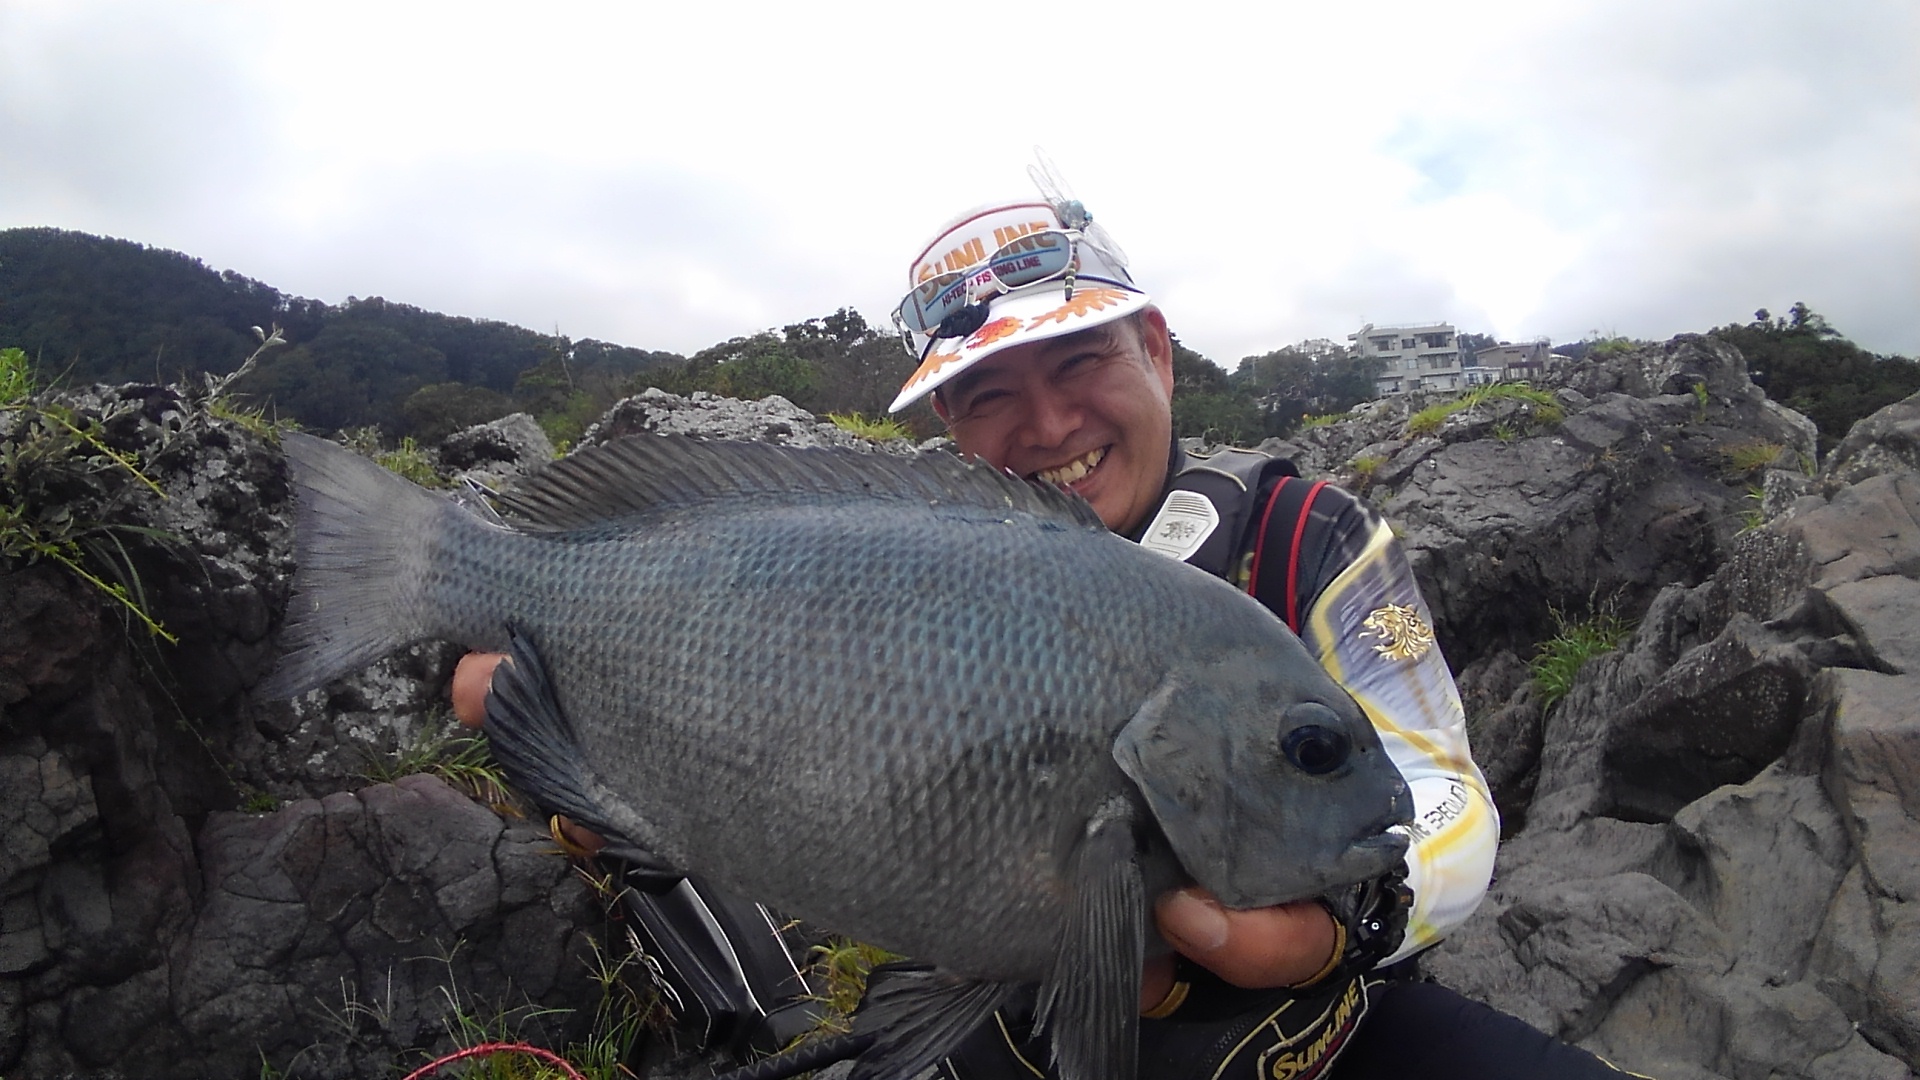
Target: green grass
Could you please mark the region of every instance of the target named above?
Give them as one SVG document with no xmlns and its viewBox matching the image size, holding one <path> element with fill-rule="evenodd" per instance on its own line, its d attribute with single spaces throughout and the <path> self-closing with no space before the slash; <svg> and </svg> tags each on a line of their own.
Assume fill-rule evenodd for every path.
<svg viewBox="0 0 1920 1080">
<path fill-rule="evenodd" d="M 1407 435 L 1417 437 L 1432 435 L 1437 433 L 1447 418 L 1466 406 L 1457 401 L 1431 405 L 1411 415 L 1407 422 L 1405 430 Z"/>
<path fill-rule="evenodd" d="M 1710 398 L 1708 389 L 1704 381 L 1697 381 L 1692 384 L 1691 390 L 1696 406 L 1696 421 L 1703 423 L 1706 419 L 1706 413 Z"/>
<path fill-rule="evenodd" d="M 1609 610 L 1603 610 L 1583 621 L 1569 622 L 1562 611 L 1555 609 L 1551 612 L 1556 626 L 1556 635 L 1541 643 L 1529 667 L 1531 678 L 1540 693 L 1542 713 L 1549 711 L 1567 694 L 1580 670 L 1593 658 L 1615 650 L 1631 635 L 1634 626 Z"/>
<path fill-rule="evenodd" d="M 1780 455 L 1785 448 L 1783 444 L 1764 440 L 1754 440 L 1724 448 L 1721 452 L 1727 478 L 1736 480 L 1772 464 Z"/>
<path fill-rule="evenodd" d="M 393 450 L 374 454 L 375 461 L 390 471 L 423 487 L 435 488 L 448 486 L 435 469 L 431 456 L 417 445 L 411 436 L 401 438 L 400 444 Z"/>
<path fill-rule="evenodd" d="M 865 992 L 868 976 L 875 966 L 902 958 L 885 950 L 841 937 L 830 937 L 827 945 L 813 947 L 814 959 L 810 969 L 811 981 L 823 988 L 818 998 L 826 1006 L 816 1033 L 844 1033 L 850 1029 L 850 1018 Z"/>
<path fill-rule="evenodd" d="M 1345 412 L 1320 414 L 1307 414 L 1302 417 L 1298 426 L 1298 430 L 1303 431 L 1331 425 L 1341 420 L 1348 418 L 1349 414 Z"/>
<path fill-rule="evenodd" d="M 911 430 L 905 425 L 889 417 L 867 418 L 857 412 L 849 413 L 829 413 L 827 418 L 837 428 L 859 437 L 878 442 L 912 438 Z"/>
<path fill-rule="evenodd" d="M 1741 514 L 1742 532 L 1752 531 L 1761 527 L 1767 521 L 1763 510 L 1764 490 L 1761 486 L 1750 486 L 1743 499 L 1750 504 Z"/>
<path fill-rule="evenodd" d="M 540 1044 L 539 1021 L 569 1012 L 528 1003 L 510 1008 L 482 999 L 460 986 L 454 958 L 464 941 L 435 958 L 447 971 L 437 990 L 446 1005 L 440 1021 L 455 1050 L 445 1055 L 409 1050 L 406 1060 L 392 1062 L 390 1076 L 401 1076 L 435 1061 L 445 1062 L 429 1076 L 475 1080 L 563 1080 L 573 1073 L 591 1080 L 632 1080 L 635 1075 L 625 1064 L 647 1028 L 665 1023 L 663 1008 L 644 971 L 638 947 L 630 931 L 621 959 L 612 962 L 597 941 L 587 971 L 601 992 L 587 1036 L 557 1052 Z M 278 1067 L 262 1054 L 260 1078 L 277 1080 L 301 1074 L 301 1059 L 318 1047 L 391 1040 L 395 1032 L 393 973 L 389 968 L 386 988 L 363 999 L 359 980 L 341 979 L 339 1006 L 323 1001 L 314 1002 L 326 1029 L 325 1037 Z M 496 1051 L 491 1047 L 466 1058 L 459 1056 L 488 1044 L 511 1044 Z M 548 1053 L 566 1063 L 564 1067 L 539 1055 Z"/>
<path fill-rule="evenodd" d="M 1433 404 L 1413 414 L 1407 421 L 1406 434 L 1415 437 L 1436 434 L 1451 415 L 1494 401 L 1521 401 L 1529 404 L 1528 417 L 1532 426 L 1554 425 L 1564 419 L 1564 410 L 1550 393 L 1535 388 L 1524 382 L 1503 382 L 1474 387 L 1453 400 Z"/>
<path fill-rule="evenodd" d="M 241 806 L 242 811 L 248 813 L 271 813 L 278 810 L 282 804 L 281 799 L 269 792 L 243 785 L 244 797 Z"/>
<path fill-rule="evenodd" d="M 390 783 L 404 776 L 419 774 L 435 775 L 493 808 L 520 816 L 502 769 L 492 757 L 485 739 L 474 735 L 449 734 L 428 730 L 420 733 L 412 743 L 389 758 L 371 758 L 360 776 L 371 783 Z"/>
</svg>

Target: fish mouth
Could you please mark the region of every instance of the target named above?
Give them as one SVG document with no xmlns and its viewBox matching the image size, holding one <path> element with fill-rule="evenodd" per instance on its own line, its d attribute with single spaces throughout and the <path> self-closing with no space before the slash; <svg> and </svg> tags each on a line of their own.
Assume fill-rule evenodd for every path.
<svg viewBox="0 0 1920 1080">
<path fill-rule="evenodd" d="M 1411 845 L 1411 838 L 1404 832 L 1396 830 L 1380 833 L 1352 842 L 1340 861 L 1344 876 L 1351 876 L 1356 880 L 1372 878 L 1401 863 Z"/>
<path fill-rule="evenodd" d="M 1396 830 L 1382 832 L 1353 842 L 1348 849 L 1352 852 L 1366 854 L 1377 852 L 1391 853 L 1396 856 L 1403 854 L 1410 845 L 1411 839 L 1405 832 Z"/>
<path fill-rule="evenodd" d="M 1030 476 L 1033 480 L 1060 487 L 1068 487 L 1086 476 L 1101 463 L 1109 448 L 1102 445 L 1063 465 L 1037 471 Z"/>
</svg>

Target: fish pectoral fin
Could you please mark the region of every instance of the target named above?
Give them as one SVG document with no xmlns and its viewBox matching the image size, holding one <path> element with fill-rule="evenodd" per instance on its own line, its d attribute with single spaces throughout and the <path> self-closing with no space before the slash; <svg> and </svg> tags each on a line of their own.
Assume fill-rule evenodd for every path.
<svg viewBox="0 0 1920 1080">
<path fill-rule="evenodd" d="M 1081 902 L 1071 911 L 1054 960 L 1052 973 L 1041 989 L 1036 1024 L 1046 1026 L 1053 1049 L 1054 1063 L 1062 1080 L 1132 1080 L 1136 1070 L 1139 1002 L 1146 928 L 1146 903 L 1142 874 L 1135 857 L 1132 812 L 1125 799 L 1115 796 L 1090 819 L 1075 858 L 1074 879 Z"/>
<path fill-rule="evenodd" d="M 665 868 L 658 859 L 645 853 L 635 839 L 608 821 L 609 814 L 589 792 L 585 753 L 572 726 L 558 705 L 535 642 L 522 627 L 509 625 L 509 660 L 495 668 L 486 702 L 485 732 L 491 749 L 513 786 L 548 814 L 560 814 L 606 838 L 611 854 L 624 856 L 651 867 Z"/>
<path fill-rule="evenodd" d="M 875 971 L 867 996 L 853 1017 L 853 1035 L 873 1035 L 876 1041 L 857 1058 L 849 1080 L 910 1077 L 938 1061 L 968 1035 L 989 1021 L 993 1014 L 1013 997 L 1016 987 L 1007 984 L 966 979 L 937 969 L 912 965 L 888 965 Z"/>
</svg>

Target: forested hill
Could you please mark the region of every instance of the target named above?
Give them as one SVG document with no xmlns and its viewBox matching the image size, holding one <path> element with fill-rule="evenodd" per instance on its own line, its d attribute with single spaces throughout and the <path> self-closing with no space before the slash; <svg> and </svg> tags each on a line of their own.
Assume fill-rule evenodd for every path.
<svg viewBox="0 0 1920 1080">
<path fill-rule="evenodd" d="M 702 389 L 743 399 L 778 394 L 815 413 L 845 412 L 879 416 L 914 364 L 893 335 L 850 309 L 719 343 L 690 356 L 546 334 L 503 323 L 444 315 L 376 297 L 334 305 L 290 295 L 231 271 L 220 272 L 185 254 L 54 228 L 0 229 L 0 347 L 25 350 L 40 385 L 174 381 L 203 372 L 230 373 L 257 347 L 253 328 L 279 326 L 288 345 L 271 351 L 234 390 L 249 402 L 317 430 L 377 426 L 386 439 L 433 440 L 459 428 L 520 410 L 532 413 L 556 441 L 569 440 L 621 398 L 651 385 L 682 394 Z M 1310 417 L 1336 415 L 1371 397 L 1379 362 L 1358 357 L 1345 345 L 1321 338 L 1242 359 L 1231 370 L 1181 346 L 1175 349 L 1175 421 L 1178 434 L 1246 444 L 1293 431 Z M 1812 416 L 1830 446 L 1854 420 L 1920 389 L 1920 366 L 1902 358 L 1874 356 L 1853 345 L 1802 303 L 1783 318 L 1757 311 L 1754 321 L 1710 331 L 1740 348 L 1770 396 Z M 1631 346 L 1626 340 L 1594 340 L 1556 349 L 1574 361 Z M 1462 346 L 1493 345 L 1487 335 L 1461 333 Z M 930 435 L 937 423 L 922 412 L 909 416 Z"/>
<path fill-rule="evenodd" d="M 256 346 L 253 327 L 280 326 L 290 346 L 273 354 L 239 390 L 314 428 L 376 425 L 393 434 L 466 418 L 440 414 L 504 411 L 520 390 L 547 399 L 600 383 L 623 382 L 653 365 L 680 363 L 681 356 L 588 340 L 574 341 L 498 322 L 443 315 L 379 298 L 351 299 L 338 306 L 287 294 L 231 271 L 217 272 L 191 256 L 125 241 L 48 228 L 0 230 L 0 346 L 24 348 L 46 382 L 172 381 L 192 373 L 233 371 Z"/>
</svg>

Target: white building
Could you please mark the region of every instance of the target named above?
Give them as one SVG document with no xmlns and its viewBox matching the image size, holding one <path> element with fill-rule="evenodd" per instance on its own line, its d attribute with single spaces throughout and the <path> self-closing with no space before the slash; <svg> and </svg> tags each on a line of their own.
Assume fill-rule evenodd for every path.
<svg viewBox="0 0 1920 1080">
<path fill-rule="evenodd" d="M 1418 390 L 1456 390 L 1467 386 L 1455 330 L 1451 324 L 1441 323 L 1389 326 L 1366 325 L 1347 337 L 1354 345 L 1355 355 L 1362 358 L 1380 358 L 1383 366 L 1376 382 L 1376 392 L 1383 396 Z"/>
</svg>

